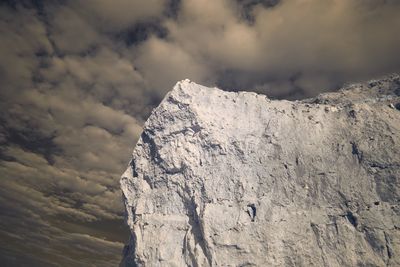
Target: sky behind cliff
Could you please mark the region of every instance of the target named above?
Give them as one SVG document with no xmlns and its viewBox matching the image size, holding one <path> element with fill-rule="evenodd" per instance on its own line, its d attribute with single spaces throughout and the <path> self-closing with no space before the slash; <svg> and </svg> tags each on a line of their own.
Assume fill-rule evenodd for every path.
<svg viewBox="0 0 400 267">
<path fill-rule="evenodd" d="M 123 223 L 123 209 L 118 181 L 128 162 L 130 153 L 140 134 L 142 125 L 151 111 L 178 80 L 188 78 L 198 83 L 230 90 L 249 90 L 264 93 L 273 98 L 299 99 L 337 88 L 344 83 L 374 78 L 386 74 L 400 71 L 400 1 L 392 0 L 296 0 L 290 1 L 264 0 L 168 0 L 87 0 L 83 1 L 3 0 L 0 4 L 0 184 L 0 266 L 116 266 L 121 258 L 123 243 L 127 241 L 128 233 Z"/>
</svg>

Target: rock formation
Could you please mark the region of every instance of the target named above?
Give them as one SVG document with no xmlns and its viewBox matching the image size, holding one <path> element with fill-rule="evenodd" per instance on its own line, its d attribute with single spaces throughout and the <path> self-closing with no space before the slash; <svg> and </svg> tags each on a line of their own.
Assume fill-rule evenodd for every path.
<svg viewBox="0 0 400 267">
<path fill-rule="evenodd" d="M 127 222 L 132 233 L 130 243 L 125 250 L 122 266 L 400 266 L 400 80 L 398 74 L 386 78 L 349 86 L 336 92 L 323 94 L 315 98 L 301 101 L 270 100 L 266 96 L 247 92 L 227 92 L 214 88 L 208 88 L 186 80 L 179 82 L 152 113 L 134 150 L 132 161 L 120 180 L 127 212 Z"/>
</svg>

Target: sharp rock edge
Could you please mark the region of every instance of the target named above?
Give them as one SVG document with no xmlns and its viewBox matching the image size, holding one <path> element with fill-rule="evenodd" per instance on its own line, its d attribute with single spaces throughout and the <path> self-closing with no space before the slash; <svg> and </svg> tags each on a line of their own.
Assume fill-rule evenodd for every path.
<svg viewBox="0 0 400 267">
<path fill-rule="evenodd" d="M 273 101 L 262 95 L 246 92 L 225 92 L 216 88 L 208 88 L 186 80 L 177 83 L 151 115 L 134 150 L 131 162 L 120 180 L 127 213 L 127 222 L 131 231 L 130 243 L 126 246 L 121 266 L 400 266 L 400 219 L 399 215 L 400 143 L 400 80 L 397 74 L 385 78 L 348 86 L 338 92 L 322 94 L 315 98 L 301 101 Z"/>
</svg>

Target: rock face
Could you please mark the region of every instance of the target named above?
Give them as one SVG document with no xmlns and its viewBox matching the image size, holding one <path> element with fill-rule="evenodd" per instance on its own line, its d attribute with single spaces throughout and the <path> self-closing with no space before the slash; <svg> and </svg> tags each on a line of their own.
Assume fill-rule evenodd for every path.
<svg viewBox="0 0 400 267">
<path fill-rule="evenodd" d="M 127 214 L 127 221 L 132 233 L 130 243 L 126 248 L 121 266 L 400 266 L 400 96 L 400 76 L 393 75 L 384 79 L 353 85 L 334 93 L 329 93 L 303 101 L 273 101 L 262 95 L 246 92 L 225 92 L 215 88 L 207 88 L 187 80 L 179 82 L 152 113 L 134 150 L 132 160 L 121 180 Z"/>
</svg>

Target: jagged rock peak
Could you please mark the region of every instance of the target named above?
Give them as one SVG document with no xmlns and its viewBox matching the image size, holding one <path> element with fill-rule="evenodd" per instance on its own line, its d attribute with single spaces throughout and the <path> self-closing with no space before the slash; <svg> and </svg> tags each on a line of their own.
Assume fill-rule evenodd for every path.
<svg viewBox="0 0 400 267">
<path fill-rule="evenodd" d="M 121 183 L 131 235 L 130 243 L 126 248 L 121 266 L 400 266 L 400 181 L 400 80 L 397 74 L 382 79 L 349 86 L 336 92 L 323 94 L 314 98 L 301 101 L 270 100 L 266 96 L 247 92 L 225 92 L 216 88 L 208 88 L 186 80 L 179 82 L 152 113 L 134 150 L 130 164 L 121 179 Z"/>
</svg>

